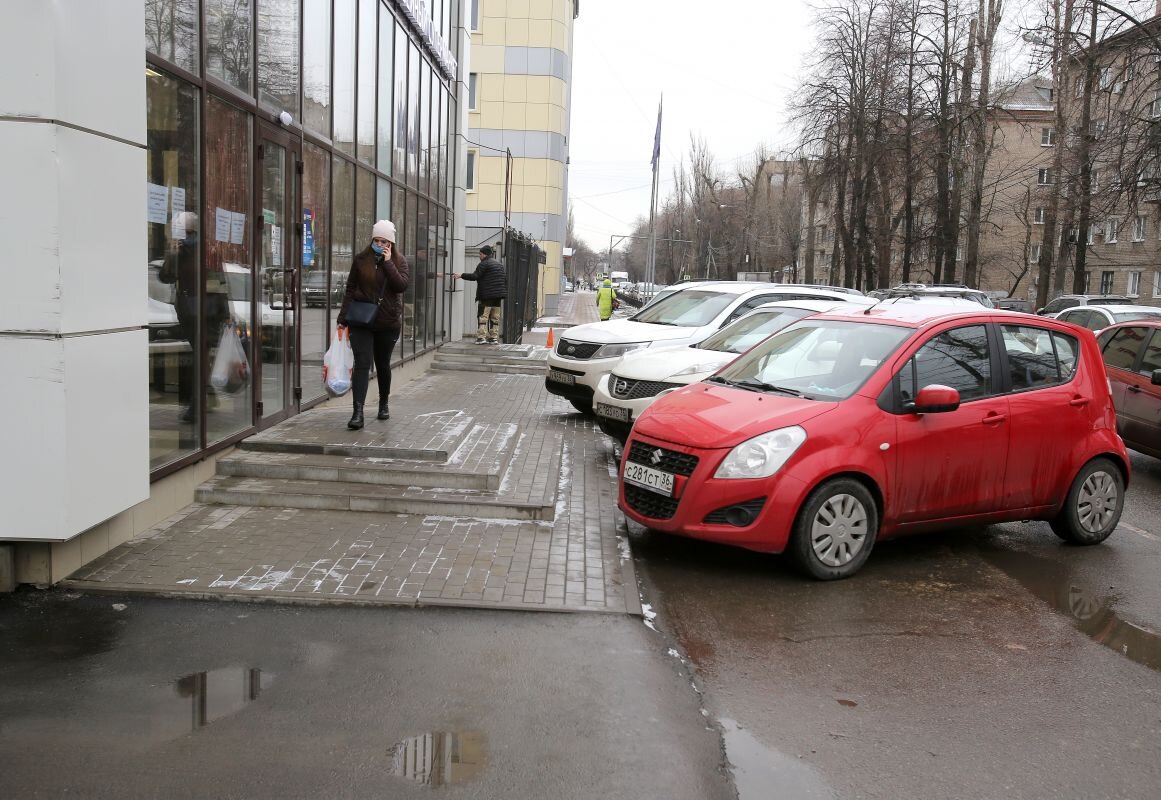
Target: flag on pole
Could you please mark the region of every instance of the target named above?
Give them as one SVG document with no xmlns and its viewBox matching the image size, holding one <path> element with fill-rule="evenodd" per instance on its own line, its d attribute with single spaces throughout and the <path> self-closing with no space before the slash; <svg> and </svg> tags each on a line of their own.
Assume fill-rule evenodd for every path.
<svg viewBox="0 0 1161 800">
<path fill-rule="evenodd" d="M 659 108 L 656 126 L 655 137 L 652 157 L 651 162 L 652 167 L 656 170 L 660 157 L 660 150 L 663 100 L 659 104 Z"/>
</svg>

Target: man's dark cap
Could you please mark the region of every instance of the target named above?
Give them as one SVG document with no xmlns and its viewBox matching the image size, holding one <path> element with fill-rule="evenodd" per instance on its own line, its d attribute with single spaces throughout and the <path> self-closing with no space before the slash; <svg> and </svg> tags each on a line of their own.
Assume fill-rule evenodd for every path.
<svg viewBox="0 0 1161 800">
<path fill-rule="evenodd" d="M 485 245 L 480 248 L 479 252 L 486 257 L 490 257 L 493 256 L 494 252 L 493 248 L 489 245 Z"/>
</svg>

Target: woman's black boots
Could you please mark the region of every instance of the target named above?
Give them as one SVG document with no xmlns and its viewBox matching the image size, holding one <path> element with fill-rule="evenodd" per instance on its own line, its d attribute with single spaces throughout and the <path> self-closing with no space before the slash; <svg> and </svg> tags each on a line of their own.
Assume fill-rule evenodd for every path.
<svg viewBox="0 0 1161 800">
<path fill-rule="evenodd" d="M 358 430 L 364 428 L 364 417 L 363 404 L 356 402 L 354 405 L 353 415 L 347 424 L 348 429 L 353 430 Z"/>
<path fill-rule="evenodd" d="M 386 420 L 390 418 L 388 400 L 386 397 L 381 397 L 379 401 L 377 420 Z"/>
</svg>

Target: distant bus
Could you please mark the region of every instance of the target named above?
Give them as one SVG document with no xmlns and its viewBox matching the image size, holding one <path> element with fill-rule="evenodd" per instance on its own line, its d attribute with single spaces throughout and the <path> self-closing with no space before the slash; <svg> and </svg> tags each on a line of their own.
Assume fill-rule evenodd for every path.
<svg viewBox="0 0 1161 800">
<path fill-rule="evenodd" d="M 625 283 L 629 282 L 629 275 L 627 271 L 613 271 L 609 273 L 609 279 L 613 284 Z"/>
</svg>

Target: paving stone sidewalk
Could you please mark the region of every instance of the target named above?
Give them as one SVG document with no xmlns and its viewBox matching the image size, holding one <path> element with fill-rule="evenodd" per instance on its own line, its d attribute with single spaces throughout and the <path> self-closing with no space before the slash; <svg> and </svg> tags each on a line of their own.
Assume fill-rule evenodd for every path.
<svg viewBox="0 0 1161 800">
<path fill-rule="evenodd" d="M 463 503 L 482 497 L 548 503 L 551 519 L 514 520 L 427 513 L 418 514 L 193 504 L 138 538 L 124 544 L 70 576 L 65 585 L 74 589 L 310 603 L 445 605 L 561 611 L 641 613 L 623 517 L 616 508 L 616 456 L 613 443 L 566 402 L 544 392 L 542 376 L 432 370 L 392 395 L 390 421 L 370 421 L 362 433 L 345 431 L 346 409 L 324 408 L 308 411 L 260 435 L 262 439 L 287 442 L 329 439 L 345 445 L 366 443 L 406 448 L 447 446 L 447 470 L 491 472 L 493 491 L 409 487 L 404 497 L 442 497 Z M 433 418 L 464 421 L 471 430 L 426 430 Z M 361 458 L 356 452 L 345 459 L 356 466 Z"/>
</svg>

